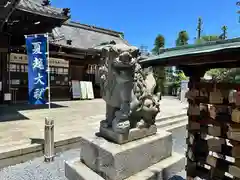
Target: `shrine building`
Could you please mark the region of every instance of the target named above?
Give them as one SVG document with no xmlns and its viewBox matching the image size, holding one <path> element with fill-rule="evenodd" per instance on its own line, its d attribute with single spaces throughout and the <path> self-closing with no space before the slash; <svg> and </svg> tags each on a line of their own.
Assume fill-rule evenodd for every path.
<svg viewBox="0 0 240 180">
<path fill-rule="evenodd" d="M 24 35 L 49 33 L 50 44 L 49 46 L 50 56 L 49 60 L 50 66 L 50 70 L 51 98 L 53 101 L 58 100 L 72 100 L 71 83 L 72 80 L 85 81 L 92 81 L 95 99 L 100 97 L 100 88 L 96 78 L 97 71 L 101 55 L 100 51 L 93 48 L 105 42 L 114 41 L 118 43 L 129 44 L 123 38 L 123 33 L 115 31 L 97 27 L 70 21 L 70 9 L 66 8 L 56 8 L 51 6 L 48 0 L 4 0 L 0 5 L 1 14 L 0 17 L 0 34 L 1 38 L 0 47 L 0 104 L 19 103 L 24 103 L 28 101 L 28 63 L 25 46 L 25 39 Z M 5 98 L 11 94 L 11 99 Z"/>
</svg>

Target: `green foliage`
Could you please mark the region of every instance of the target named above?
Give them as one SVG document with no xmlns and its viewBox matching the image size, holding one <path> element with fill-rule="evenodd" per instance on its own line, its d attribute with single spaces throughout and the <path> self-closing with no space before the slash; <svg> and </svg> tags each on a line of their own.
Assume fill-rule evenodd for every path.
<svg viewBox="0 0 240 180">
<path fill-rule="evenodd" d="M 202 44 L 208 42 L 222 40 L 220 39 L 222 38 L 217 35 L 207 35 L 203 36 L 199 39 L 198 38 L 195 42 L 195 44 Z"/>
<path fill-rule="evenodd" d="M 180 87 L 182 81 L 184 80 L 188 80 L 188 77 L 186 77 L 183 71 L 180 70 L 176 71 L 176 72 L 173 78 L 173 84 L 176 88 Z"/>
<path fill-rule="evenodd" d="M 165 39 L 163 35 L 159 34 L 155 39 L 154 44 L 154 48 L 152 49 L 152 53 L 156 55 L 159 54 L 159 49 L 164 47 L 165 45 Z"/>
<path fill-rule="evenodd" d="M 188 80 L 189 78 L 185 76 L 184 72 L 180 70 L 176 70 L 175 72 L 172 72 L 172 75 L 170 81 L 168 82 L 169 86 L 170 93 L 175 93 L 172 95 L 176 95 L 177 90 L 181 87 L 181 82 L 184 80 Z"/>
<path fill-rule="evenodd" d="M 189 36 L 187 32 L 185 31 L 180 31 L 178 35 L 178 37 L 176 41 L 176 46 L 188 45 L 186 44 L 188 44 Z"/>
<path fill-rule="evenodd" d="M 171 77 L 172 87 L 172 88 L 176 89 L 180 87 L 181 83 L 182 80 L 186 80 L 187 78 L 183 72 L 184 71 L 178 70 L 175 71 L 177 72 L 172 73 Z M 176 46 L 181 46 L 186 45 L 188 44 L 189 36 L 187 32 L 187 31 L 184 30 L 179 32 L 178 37 L 176 41 Z"/>
<path fill-rule="evenodd" d="M 206 74 L 212 77 L 212 79 L 220 82 L 226 82 L 235 83 L 239 83 L 240 79 L 240 68 L 231 68 L 233 69 L 227 68 L 222 68 L 220 69 L 212 69 L 206 72 Z"/>
<path fill-rule="evenodd" d="M 205 41 L 215 41 L 220 40 L 219 36 L 215 35 L 209 35 L 205 36 L 202 36 L 201 39 Z"/>
<path fill-rule="evenodd" d="M 205 43 L 205 41 L 201 39 L 196 39 L 195 42 L 195 44 L 201 44 Z"/>
<path fill-rule="evenodd" d="M 232 70 L 225 68 L 221 68 L 223 69 L 212 69 L 206 72 L 206 74 L 212 77 L 212 79 L 219 81 L 229 81 L 234 80 L 234 77 L 230 75 Z M 227 26 L 223 25 L 221 29 L 222 30 L 222 34 L 220 36 L 216 35 L 209 35 L 201 36 L 201 38 L 196 40 L 195 43 L 196 44 L 202 44 L 208 42 L 222 40 L 226 39 L 227 31 Z"/>
<path fill-rule="evenodd" d="M 200 39 L 196 39 L 195 44 L 200 44 L 213 41 L 223 40 L 227 38 L 227 25 L 226 27 L 225 25 L 221 27 L 222 33 L 221 35 L 209 35 L 201 36 L 201 37 Z"/>
<path fill-rule="evenodd" d="M 154 74 L 156 81 L 156 87 L 155 91 L 158 92 L 162 92 L 162 94 L 164 90 L 164 86 L 166 79 L 166 75 L 165 68 L 163 67 L 155 67 L 154 70 Z M 165 39 L 163 35 L 159 34 L 155 39 L 154 43 L 154 47 L 152 51 L 152 52 L 154 55 L 158 55 L 159 53 L 159 49 L 164 47 L 165 45 Z"/>
<path fill-rule="evenodd" d="M 221 69 L 212 69 L 206 72 L 206 74 L 212 77 L 212 79 L 217 80 L 223 80 L 224 79 L 226 74 L 228 70 L 229 69 L 223 68 Z"/>
<path fill-rule="evenodd" d="M 155 91 L 158 92 L 165 93 L 163 92 L 164 88 L 164 84 L 166 83 L 166 74 L 165 67 L 154 67 L 153 69 L 155 80 L 156 78 L 156 87 Z"/>
<path fill-rule="evenodd" d="M 223 40 L 227 38 L 227 26 L 224 25 L 221 29 L 222 30 L 222 34 L 218 37 Z"/>
<path fill-rule="evenodd" d="M 212 77 L 212 79 L 219 81 L 223 81 L 226 80 L 228 75 L 229 69 L 223 68 L 221 69 L 212 69 L 206 72 L 206 74 Z M 201 39 L 199 39 L 194 43 L 199 44 L 200 44 L 208 42 L 222 40 L 223 38 L 223 37 L 216 35 L 209 35 L 205 36 L 202 36 Z M 222 36 L 226 36 L 226 26 L 223 26 L 222 28 L 224 35 Z"/>
</svg>

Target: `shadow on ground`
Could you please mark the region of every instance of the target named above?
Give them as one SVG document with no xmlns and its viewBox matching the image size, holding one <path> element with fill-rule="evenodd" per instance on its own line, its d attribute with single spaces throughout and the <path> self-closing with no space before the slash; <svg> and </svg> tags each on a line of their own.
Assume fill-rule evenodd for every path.
<svg viewBox="0 0 240 180">
<path fill-rule="evenodd" d="M 31 142 L 31 144 L 39 144 L 43 145 L 45 142 L 45 140 L 44 139 L 36 138 L 30 138 Z"/>
<path fill-rule="evenodd" d="M 40 105 L 21 104 L 20 104 L 15 104 L 17 105 L 10 105 L 2 107 L 0 107 L 0 122 L 14 121 L 23 120 L 28 120 L 30 119 L 20 113 L 19 111 L 30 110 L 34 110 L 49 109 L 48 104 Z M 51 108 L 63 108 L 68 106 L 58 105 L 60 104 L 51 103 Z"/>
</svg>

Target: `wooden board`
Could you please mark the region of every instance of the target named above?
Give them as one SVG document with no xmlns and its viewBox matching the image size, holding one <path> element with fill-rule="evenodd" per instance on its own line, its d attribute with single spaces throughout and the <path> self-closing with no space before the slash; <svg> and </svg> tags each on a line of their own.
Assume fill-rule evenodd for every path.
<svg viewBox="0 0 240 180">
<path fill-rule="evenodd" d="M 85 81 L 80 81 L 80 98 L 83 99 L 87 99 L 87 89 Z"/>
<path fill-rule="evenodd" d="M 85 81 L 85 85 L 87 90 L 86 89 L 87 93 L 87 99 L 94 99 L 94 95 L 92 82 L 90 81 Z"/>
<path fill-rule="evenodd" d="M 73 99 L 80 99 L 81 96 L 80 91 L 80 86 L 79 81 L 75 80 L 72 80 L 72 95 Z"/>
</svg>

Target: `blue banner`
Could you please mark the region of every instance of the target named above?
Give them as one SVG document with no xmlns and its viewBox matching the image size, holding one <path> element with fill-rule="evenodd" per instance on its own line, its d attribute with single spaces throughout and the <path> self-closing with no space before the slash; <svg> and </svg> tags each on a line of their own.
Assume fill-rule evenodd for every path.
<svg viewBox="0 0 240 180">
<path fill-rule="evenodd" d="M 44 35 L 35 35 L 31 36 L 27 36 L 26 39 L 26 47 L 28 59 L 28 85 L 29 103 L 32 104 L 46 104 L 45 94 L 47 86 L 48 86 L 47 77 L 47 47 L 47 37 Z"/>
</svg>

